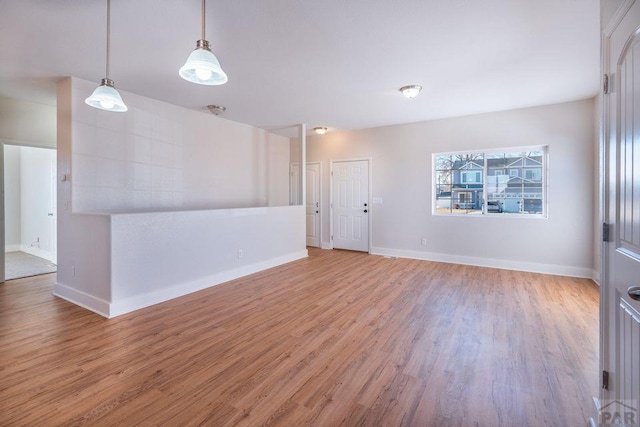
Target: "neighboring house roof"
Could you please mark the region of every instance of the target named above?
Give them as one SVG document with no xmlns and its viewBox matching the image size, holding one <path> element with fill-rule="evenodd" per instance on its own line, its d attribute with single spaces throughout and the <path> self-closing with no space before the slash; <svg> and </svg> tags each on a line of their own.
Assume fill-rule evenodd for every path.
<svg viewBox="0 0 640 427">
<path fill-rule="evenodd" d="M 463 166 L 460 167 L 461 170 L 467 170 L 474 169 L 472 170 L 479 169 L 483 169 L 484 166 L 477 163 L 473 161 L 468 161 L 470 162 L 466 162 Z"/>
<path fill-rule="evenodd" d="M 532 156 L 530 157 L 504 158 L 487 158 L 486 161 L 488 167 L 498 169 L 507 169 L 527 167 L 542 167 L 542 156 Z M 451 169 L 456 170 L 483 169 L 485 160 L 476 160 L 460 159 L 453 162 Z"/>
<path fill-rule="evenodd" d="M 533 157 L 518 158 L 513 162 L 506 165 L 507 168 L 532 167 L 538 167 L 542 165 L 541 156 L 536 156 Z"/>
</svg>

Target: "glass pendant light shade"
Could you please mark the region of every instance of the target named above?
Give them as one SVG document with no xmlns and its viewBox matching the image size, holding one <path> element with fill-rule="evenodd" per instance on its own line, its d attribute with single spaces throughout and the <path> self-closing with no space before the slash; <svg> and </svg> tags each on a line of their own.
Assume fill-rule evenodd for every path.
<svg viewBox="0 0 640 427">
<path fill-rule="evenodd" d="M 228 81 L 227 77 L 215 55 L 211 52 L 209 42 L 206 40 L 202 39 L 197 41 L 196 49 L 189 55 L 185 64 L 179 69 L 179 75 L 184 79 L 190 82 L 205 85 L 222 85 Z"/>
<path fill-rule="evenodd" d="M 109 79 L 110 61 L 110 0 L 107 0 L 107 16 L 106 49 L 106 69 L 105 78 L 101 79 L 101 83 L 85 101 L 86 104 L 92 107 L 108 111 L 119 112 L 124 112 L 128 110 L 127 106 L 124 103 L 118 91 L 115 89 L 113 80 Z"/>
<path fill-rule="evenodd" d="M 88 98 L 86 98 L 85 103 L 95 108 L 96 108 L 108 111 L 120 112 L 124 112 L 128 110 L 127 106 L 124 103 L 119 93 L 115 88 L 112 80 L 104 78 L 101 83 Z"/>
</svg>

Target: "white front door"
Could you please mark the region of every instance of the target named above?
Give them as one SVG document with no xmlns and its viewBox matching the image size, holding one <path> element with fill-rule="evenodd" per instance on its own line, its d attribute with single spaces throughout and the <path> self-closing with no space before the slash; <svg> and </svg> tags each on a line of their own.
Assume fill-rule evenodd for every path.
<svg viewBox="0 0 640 427">
<path fill-rule="evenodd" d="M 367 159 L 357 161 L 337 161 L 332 164 L 332 225 L 333 247 L 339 249 L 345 249 L 369 252 L 369 214 L 370 208 L 369 199 L 369 163 Z"/>
<path fill-rule="evenodd" d="M 307 246 L 320 247 L 320 163 L 307 163 L 306 168 L 306 242 Z"/>
<path fill-rule="evenodd" d="M 605 95 L 605 136 L 607 167 L 605 221 L 610 224 L 609 241 L 603 244 L 604 260 L 604 283 L 601 291 L 603 323 L 601 327 L 603 351 L 602 367 L 609 375 L 608 391 L 603 389 L 600 414 L 602 423 L 613 423 L 617 416 L 624 425 L 639 425 L 640 415 L 640 178 L 640 65 L 640 3 L 636 1 L 613 32 L 604 40 L 609 52 L 609 64 L 604 64 L 610 77 L 611 94 Z"/>
</svg>

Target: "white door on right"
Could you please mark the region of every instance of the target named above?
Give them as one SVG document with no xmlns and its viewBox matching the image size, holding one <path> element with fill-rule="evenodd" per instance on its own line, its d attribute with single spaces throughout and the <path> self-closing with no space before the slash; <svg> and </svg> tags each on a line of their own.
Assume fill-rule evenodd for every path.
<svg viewBox="0 0 640 427">
<path fill-rule="evenodd" d="M 369 252 L 369 213 L 370 209 L 369 202 L 369 160 L 359 160 L 357 161 L 339 161 L 333 163 L 332 174 L 332 225 L 333 247 L 337 249 L 344 249 Z"/>
<path fill-rule="evenodd" d="M 601 327 L 603 350 L 603 370 L 607 371 L 609 379 L 608 390 L 602 390 L 601 418 L 602 424 L 618 422 L 624 425 L 640 425 L 640 407 L 640 132 L 640 1 L 636 1 L 631 7 L 612 33 L 604 38 L 610 53 L 608 67 L 611 92 L 605 96 L 606 110 L 605 119 L 607 172 L 606 181 L 606 204 L 605 221 L 610 224 L 610 240 L 603 245 L 605 279 L 602 293 L 603 323 Z"/>
</svg>

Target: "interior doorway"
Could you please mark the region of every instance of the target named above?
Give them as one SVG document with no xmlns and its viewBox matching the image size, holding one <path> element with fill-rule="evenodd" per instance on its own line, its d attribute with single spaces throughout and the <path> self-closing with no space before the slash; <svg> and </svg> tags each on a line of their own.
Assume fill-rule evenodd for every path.
<svg viewBox="0 0 640 427">
<path fill-rule="evenodd" d="M 57 260 L 57 229 L 56 182 L 57 170 L 55 149 L 18 145 L 2 144 L 4 209 L 3 216 L 4 244 L 2 249 L 4 273 L 0 276 L 2 281 L 55 272 Z"/>
<path fill-rule="evenodd" d="M 321 166 L 320 162 L 307 162 L 306 167 L 306 245 L 313 247 L 320 247 L 321 223 L 321 219 L 320 215 L 321 209 L 320 205 L 321 195 L 320 196 L 321 188 L 320 184 L 321 180 Z"/>
</svg>

